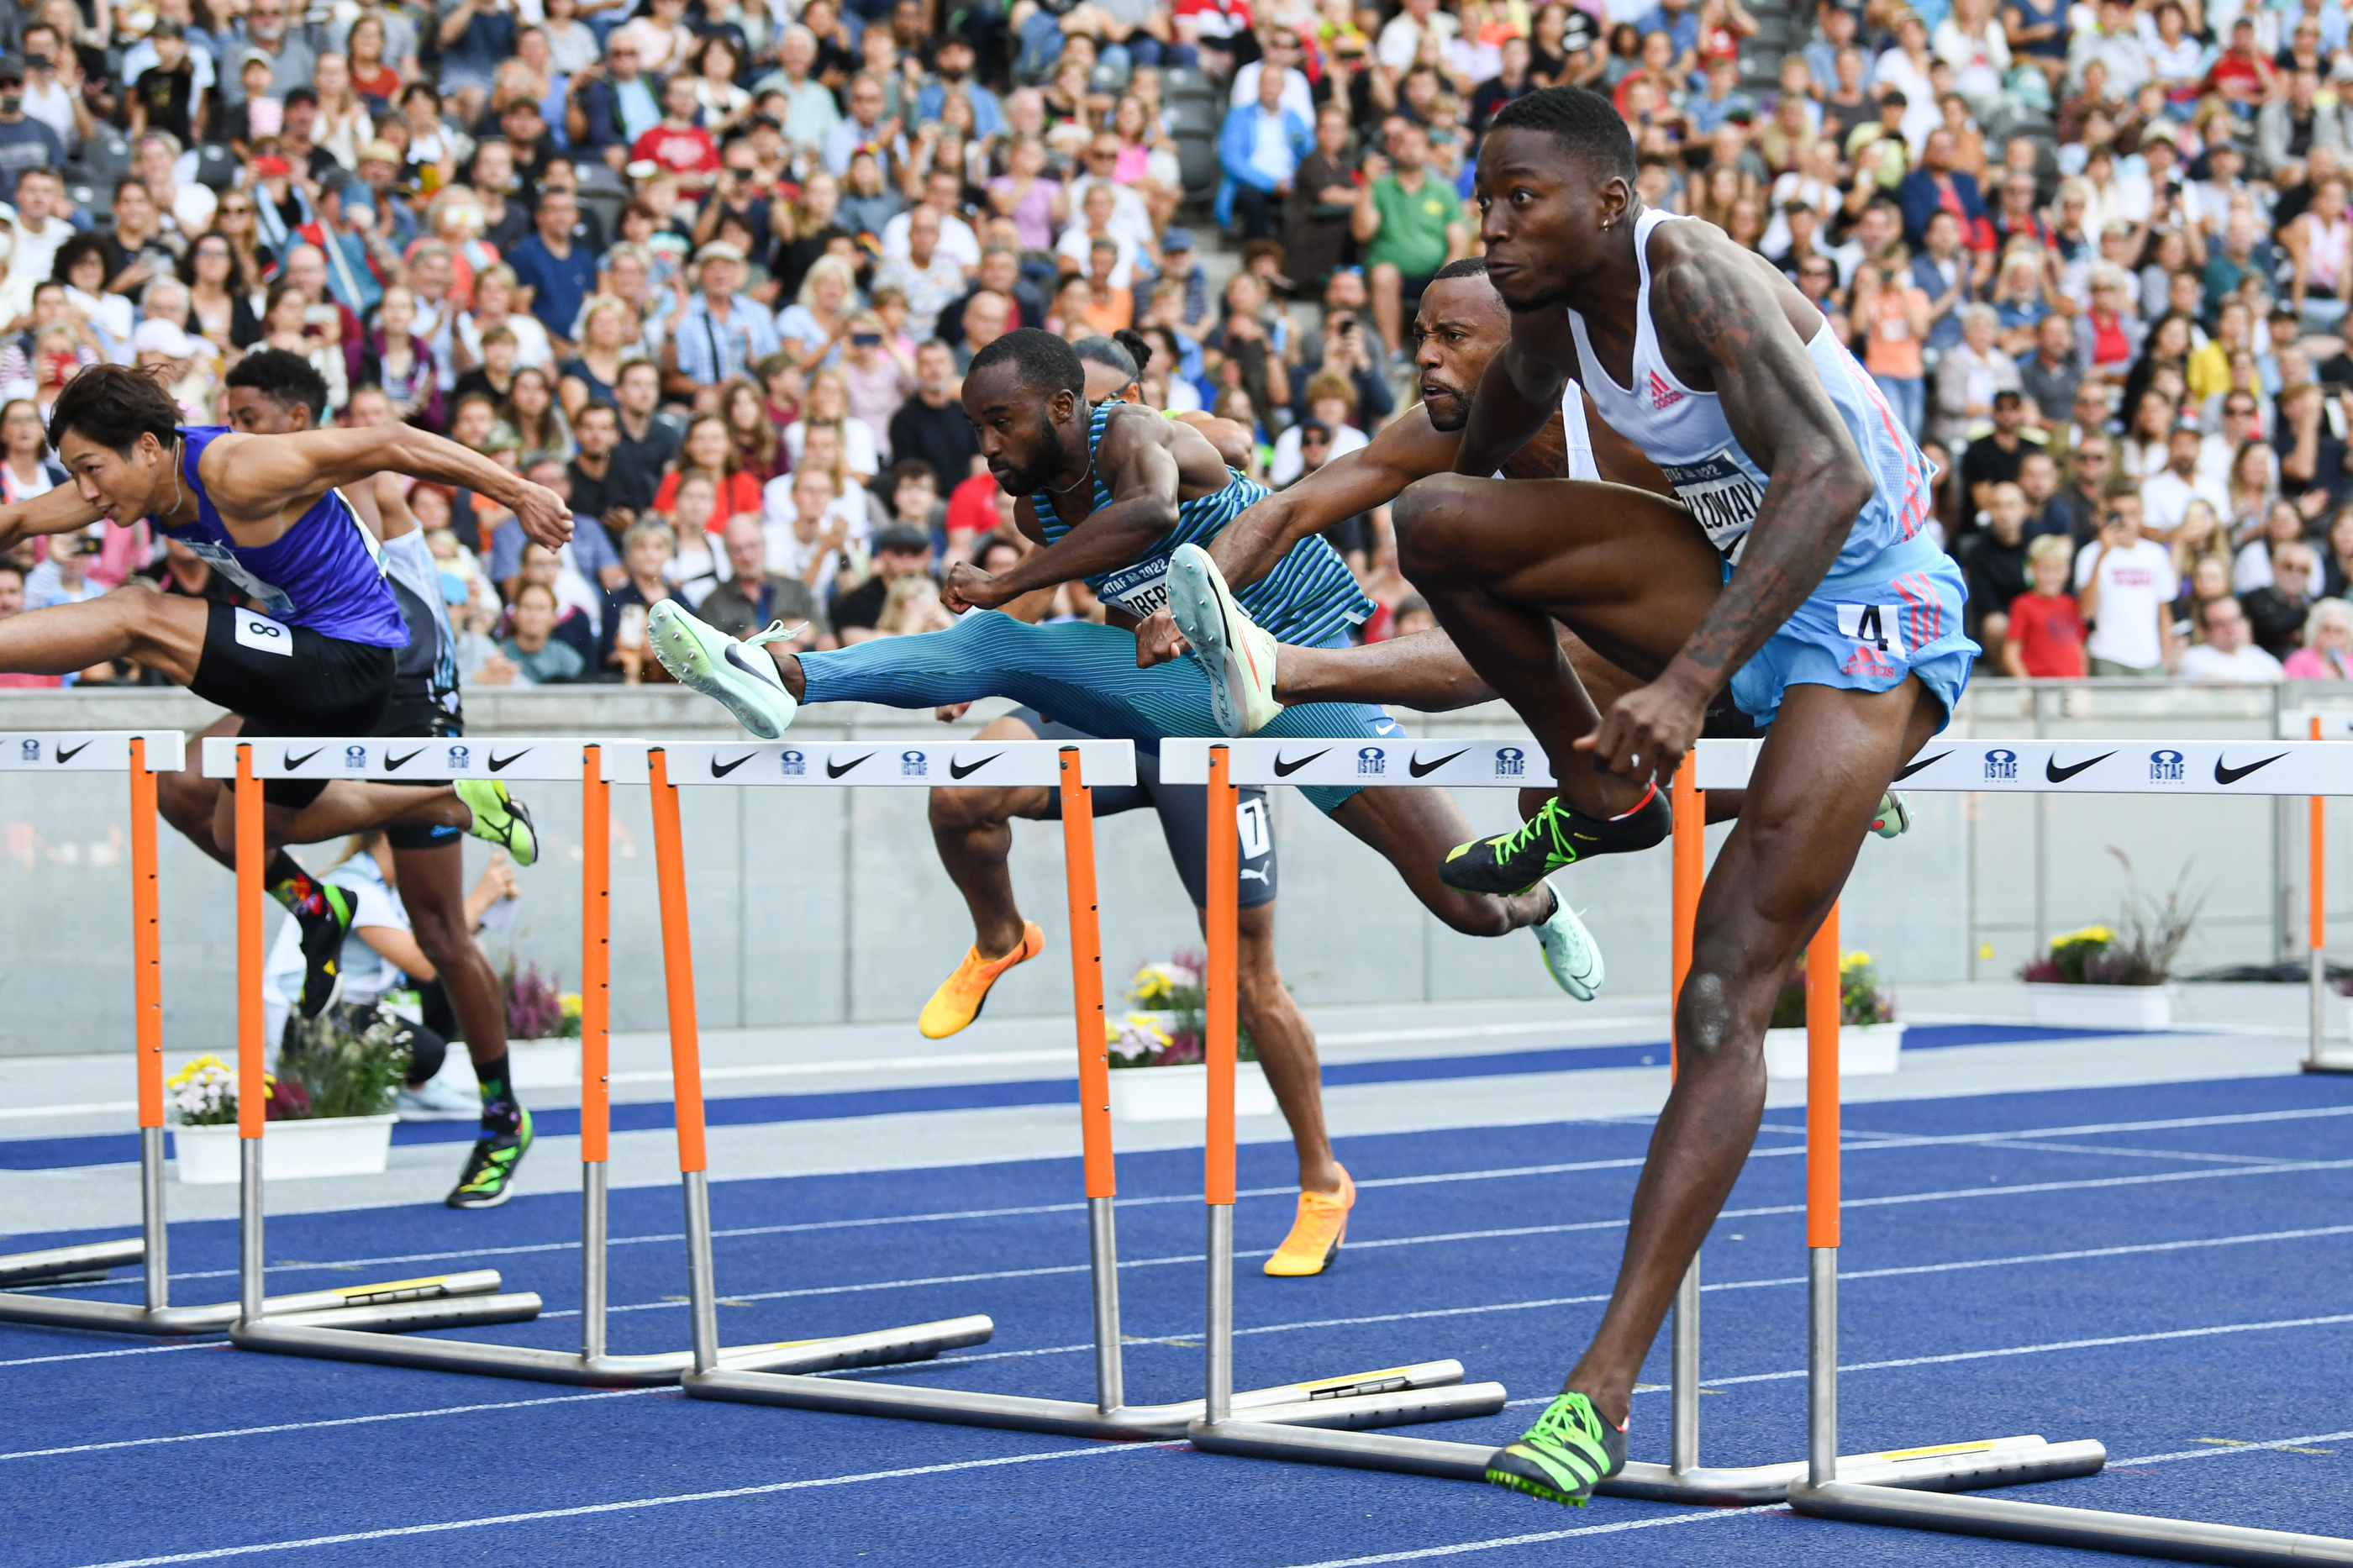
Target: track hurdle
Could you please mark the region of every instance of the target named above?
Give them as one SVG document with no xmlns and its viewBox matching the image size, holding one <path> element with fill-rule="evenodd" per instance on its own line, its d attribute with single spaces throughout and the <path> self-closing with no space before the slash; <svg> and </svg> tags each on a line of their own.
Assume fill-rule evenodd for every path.
<svg viewBox="0 0 2353 1568">
<path fill-rule="evenodd" d="M 83 1300 L 16 1292 L 0 1293 L 0 1321 L 160 1335 L 215 1333 L 231 1327 L 244 1308 L 241 1302 L 174 1307 L 170 1302 L 165 1191 L 165 1140 L 155 774 L 185 767 L 185 739 L 178 731 L 18 732 L 0 735 L 0 769 L 17 773 L 126 773 L 129 778 L 134 1048 L 141 1159 L 142 1227 L 138 1237 L 0 1257 L 0 1284 L 64 1283 L 103 1277 L 112 1266 L 143 1265 L 143 1301 L 138 1304 Z M 281 1321 L 335 1321 L 379 1331 L 407 1327 L 421 1313 L 451 1312 L 450 1302 L 498 1290 L 496 1271 L 478 1270 L 428 1279 L 256 1297 L 256 1313 Z"/>
<path fill-rule="evenodd" d="M 687 1351 L 616 1356 L 607 1350 L 610 971 L 610 790 L 613 784 L 645 784 L 649 775 L 646 743 L 631 740 L 506 739 L 424 743 L 373 739 L 242 742 L 214 737 L 205 742 L 206 774 L 236 779 L 239 811 L 252 811 L 253 826 L 238 829 L 240 953 L 253 955 L 240 998 L 258 1036 L 261 906 L 259 858 L 248 878 L 244 848 L 259 842 L 261 778 L 390 777 L 426 784 L 493 775 L 510 782 L 579 782 L 584 813 L 583 872 L 582 1342 L 578 1352 L 441 1339 L 397 1340 L 331 1327 L 247 1320 L 232 1330 L 232 1341 L 242 1350 L 596 1386 L 648 1386 L 675 1383 L 693 1360 Z M 974 1325 L 961 1322 L 819 1341 L 731 1348 L 718 1352 L 725 1365 L 835 1368 L 923 1358 L 948 1345 L 973 1342 Z M 681 995 L 673 972 L 669 999 L 674 1066 L 681 1084 L 696 1077 L 691 993 Z M 259 1272 L 260 1218 L 255 1142 L 246 1145 L 249 1268 Z M 683 1105 L 678 1120 L 682 1173 L 701 1139 L 699 1094 L 691 1136 Z M 511 1297 L 509 1315 L 472 1321 L 521 1321 L 537 1315 L 539 1297 Z M 260 1049 L 255 1045 L 239 1055 L 258 1078 Z"/>
<path fill-rule="evenodd" d="M 1092 1298 L 1096 1398 L 1089 1402 L 835 1379 L 723 1366 L 715 1353 L 716 1317 L 707 1188 L 699 1169 L 689 1182 L 690 1272 L 696 1363 L 681 1385 L 694 1398 L 1095 1437 L 1166 1438 L 1181 1436 L 1201 1402 L 1135 1406 L 1125 1402 L 1120 1327 L 1107 1050 L 1103 994 L 1091 787 L 1134 783 L 1134 747 L 1124 741 L 968 743 L 831 742 L 667 746 L 653 753 L 657 855 L 673 997 L 692 993 L 678 788 L 691 786 L 826 786 L 1047 785 L 1061 791 Z M 1502 1405 L 1500 1386 L 1462 1387 L 1460 1363 L 1440 1362 L 1251 1391 L 1236 1398 L 1261 1417 L 1368 1426 L 1491 1413 Z M 700 1095 L 689 1063 L 679 1074 L 682 1136 L 688 1100 Z M 1229 849 L 1222 874 L 1231 886 L 1236 868 Z"/>
<path fill-rule="evenodd" d="M 2331 1007 L 2326 963 L 2326 795 L 2314 795 L 2308 804 L 2308 932 L 2309 1044 L 2303 1071 L 2319 1073 L 2353 1073 L 2353 1055 L 2330 1054 L 2326 1042 Z M 2282 738 L 2343 741 L 2353 737 L 2353 710 L 2320 711 L 2298 711 L 2281 714 Z"/>
<path fill-rule="evenodd" d="M 1799 1513 L 1844 1521 L 2202 1563 L 2251 1565 L 2353 1564 L 2353 1540 L 1994 1499 L 1895 1489 L 1822 1462 L 1836 1448 L 1836 1229 L 1825 1247 L 1813 1229 L 1815 1208 L 1810 1190 L 1810 1242 L 1812 1246 L 1808 1475 L 1788 1486 L 1788 1500 Z M 1933 741 L 1907 768 L 1904 787 L 1912 791 L 2312 797 L 2316 803 L 2327 796 L 2353 794 L 2353 746 L 2309 741 L 2265 743 L 2105 739 L 2087 743 L 2028 740 Z M 1763 742 L 1703 742 L 1698 748 L 1697 783 L 1707 787 L 1742 787 Z M 1818 1118 L 1835 1134 L 1836 1079 L 1823 1072 L 1822 1035 L 1810 1037 L 1809 1143 L 1812 1149 Z M 1810 950 L 1810 1031 L 1813 1029 L 1814 957 Z M 1827 961 L 1835 965 L 1834 931 Z"/>
<path fill-rule="evenodd" d="M 1172 741 L 1163 742 L 1163 778 L 1211 781 L 1211 855 L 1233 853 L 1230 802 L 1236 786 L 1248 784 L 1523 787 L 1553 783 L 1540 753 L 1524 742 L 1347 741 Z M 1698 1463 L 1699 1277 L 1696 1258 L 1678 1289 L 1671 1342 L 1671 1463 L 1631 1462 L 1597 1489 L 1607 1495 L 1712 1507 L 1782 1501 L 1809 1471 L 1809 1460 L 1744 1468 L 1707 1468 Z M 1481 1481 L 1494 1447 L 1377 1434 L 1296 1429 L 1229 1416 L 1216 1380 L 1229 1363 L 1212 1350 L 1207 1417 L 1187 1428 L 1194 1445 L 1209 1452 Z M 1841 1478 L 1874 1486 L 1966 1489 L 2094 1473 L 2105 1458 L 2098 1444 L 2048 1444 L 2039 1436 L 2009 1437 L 1840 1458 L 1833 1431 L 1824 1456 Z M 1679 979 L 1691 962 L 1691 923 L 1702 881 L 1704 772 L 1686 768 L 1675 789 L 1675 970 Z M 1809 1237 L 1831 1235 L 1829 1285 L 1812 1294 L 1810 1344 L 1819 1357 L 1834 1354 L 1834 1327 L 1825 1339 L 1821 1314 L 1834 1310 L 1837 1150 L 1834 1116 L 1825 1139 L 1810 1115 L 1808 1144 Z M 1222 1096 L 1230 1121 L 1231 1010 L 1215 999 L 1234 993 L 1233 951 L 1215 945 L 1209 952 L 1211 1107 L 1214 1119 Z M 1835 926 L 1814 943 L 1828 957 L 1828 1012 L 1810 1005 L 1810 1061 L 1837 1062 Z M 1227 1300 L 1210 1317 L 1230 1336 L 1230 1210 L 1221 1222 L 1213 1194 L 1210 1226 L 1213 1280 L 1222 1273 Z M 1208 1181 L 1212 1194 L 1233 1192 L 1232 1138 L 1218 1141 L 1214 1121 Z M 1233 903 L 1212 875 L 1212 933 L 1218 930 L 1219 900 L 1230 922 Z M 1809 1092 L 1836 1101 L 1835 1068 Z M 1810 1276 L 1820 1287 L 1826 1272 L 1818 1242 Z M 1821 961 L 1810 950 L 1810 981 Z"/>
</svg>

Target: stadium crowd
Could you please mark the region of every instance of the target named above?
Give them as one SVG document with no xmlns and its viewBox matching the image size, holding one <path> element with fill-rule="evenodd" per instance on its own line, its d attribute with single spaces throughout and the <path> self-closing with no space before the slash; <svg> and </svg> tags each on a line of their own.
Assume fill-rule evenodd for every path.
<svg viewBox="0 0 2353 1568">
<path fill-rule="evenodd" d="M 1411 314 L 1427 279 L 1478 247 L 1471 185 L 1480 134 L 1500 106 L 1541 85 L 1607 93 L 1635 131 L 1644 201 L 1717 223 L 1817 302 L 1940 468 L 1935 523 L 1966 570 L 1988 674 L 2253 679 L 2352 678 L 2353 52 L 2339 0 L 0 0 L 0 500 L 59 484 L 41 415 L 79 367 L 104 360 L 154 367 L 194 422 L 216 422 L 227 371 L 258 346 L 306 355 L 341 422 L 415 421 L 565 492 L 583 526 L 558 555 L 481 496 L 419 483 L 409 498 L 438 559 L 468 685 L 665 679 L 643 646 L 647 607 L 674 595 L 740 636 L 782 617 L 813 647 L 945 626 L 936 576 L 948 562 L 1026 551 L 960 413 L 957 377 L 976 349 L 1018 325 L 1082 338 L 1140 331 L 1146 401 L 1229 417 L 1255 433 L 1257 476 L 1278 487 L 1348 453 L 1413 400 Z M 227 597 L 204 562 L 137 529 L 52 539 L 0 565 L 0 616 L 123 588 Z M 1335 531 L 1380 612 L 1360 631 L 1374 639 L 1428 623 L 1375 511 Z M 1047 613 L 1102 615 L 1075 583 Z M 119 665 L 68 680 L 142 679 Z"/>
</svg>

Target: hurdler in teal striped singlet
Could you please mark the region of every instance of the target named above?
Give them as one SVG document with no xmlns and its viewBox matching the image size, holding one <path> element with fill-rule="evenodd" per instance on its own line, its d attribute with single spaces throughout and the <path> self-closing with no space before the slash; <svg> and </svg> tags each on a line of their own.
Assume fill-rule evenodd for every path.
<svg viewBox="0 0 2353 1568">
<path fill-rule="evenodd" d="M 1375 609 L 1335 550 L 1322 537 L 1311 537 L 1290 548 L 1268 574 L 1235 595 L 1255 622 L 1282 642 L 1309 647 L 1321 646 L 1367 617 Z M 1144 619 L 1166 604 L 1166 576 L 1174 549 L 1187 542 L 1205 548 L 1242 512 L 1268 494 L 1263 488 L 1230 468 L 1225 489 L 1179 503 L 1177 525 L 1153 545 L 1151 552 L 1132 563 L 1084 580 L 1100 599 Z M 1113 505 L 1113 498 L 1094 458 L 1115 403 L 1108 400 L 1093 408 L 1088 437 L 1096 510 Z M 1049 490 L 1039 489 L 1031 498 L 1048 545 L 1060 541 L 1074 526 L 1062 521 Z"/>
</svg>

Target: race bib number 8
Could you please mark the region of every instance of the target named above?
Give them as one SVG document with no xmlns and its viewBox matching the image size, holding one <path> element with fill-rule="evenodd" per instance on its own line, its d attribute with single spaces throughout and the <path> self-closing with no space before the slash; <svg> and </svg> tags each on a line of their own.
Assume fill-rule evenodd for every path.
<svg viewBox="0 0 2353 1568">
<path fill-rule="evenodd" d="M 259 651 L 291 658 L 293 650 L 290 628 L 277 621 L 250 611 L 237 610 L 233 616 L 235 639 L 240 646 Z"/>
</svg>

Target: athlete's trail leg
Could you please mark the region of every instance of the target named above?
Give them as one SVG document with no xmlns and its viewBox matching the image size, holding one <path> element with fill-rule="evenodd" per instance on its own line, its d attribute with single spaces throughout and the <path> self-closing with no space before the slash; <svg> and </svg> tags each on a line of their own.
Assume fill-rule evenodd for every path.
<svg viewBox="0 0 2353 1568">
<path fill-rule="evenodd" d="M 1462 891 L 1440 881 L 1437 870 L 1451 848 L 1474 837 L 1470 825 L 1448 792 L 1438 788 L 1370 788 L 1354 795 L 1331 815 L 1333 820 L 1388 858 L 1419 900 L 1451 929 L 1471 935 L 1493 938 L 1545 920 L 1553 910 L 1553 896 L 1543 885 L 1508 898 Z"/>
<path fill-rule="evenodd" d="M 131 658 L 184 687 L 193 680 L 202 655 L 209 609 L 209 602 L 140 591 L 117 591 L 79 604 L 26 612 L 0 621 L 0 670 L 34 674 L 69 675 L 116 658 Z"/>
<path fill-rule="evenodd" d="M 434 966 L 456 1013 L 471 1060 L 479 1067 L 493 1066 L 507 1055 L 506 1022 L 497 976 L 486 954 L 473 938 L 465 911 L 462 844 L 454 841 L 427 848 L 395 847 L 395 865 L 401 900 L 407 912 L 419 947 Z"/>
<path fill-rule="evenodd" d="M 1893 772 L 1920 748 L 1943 717 L 1940 704 L 1913 679 L 1887 693 L 1869 694 L 1802 685 L 1789 688 L 1748 787 L 1746 810 L 1708 876 L 1697 912 L 1693 963 L 1676 1007 L 1679 1074 L 1654 1131 L 1634 1199 L 1623 1259 L 1615 1289 L 1594 1339 L 1566 1380 L 1565 1388 L 1586 1393 L 1611 1421 L 1625 1421 L 1637 1375 L 1686 1269 L 1746 1162 L 1761 1117 L 1767 1084 L 1760 1045 L 1779 986 L 1840 891 Z"/>
<path fill-rule="evenodd" d="M 1011 838 L 1010 817 L 1041 817 L 1051 804 L 1048 789 L 1039 786 L 961 788 L 942 785 L 930 791 L 929 817 L 939 858 L 968 906 L 975 927 L 975 947 L 984 959 L 999 959 L 1019 948 L 1025 940 L 1025 923 L 1015 897 L 1008 867 Z M 1007 714 L 978 731 L 974 741 L 1035 741 L 1035 731 L 1019 720 Z"/>
</svg>

